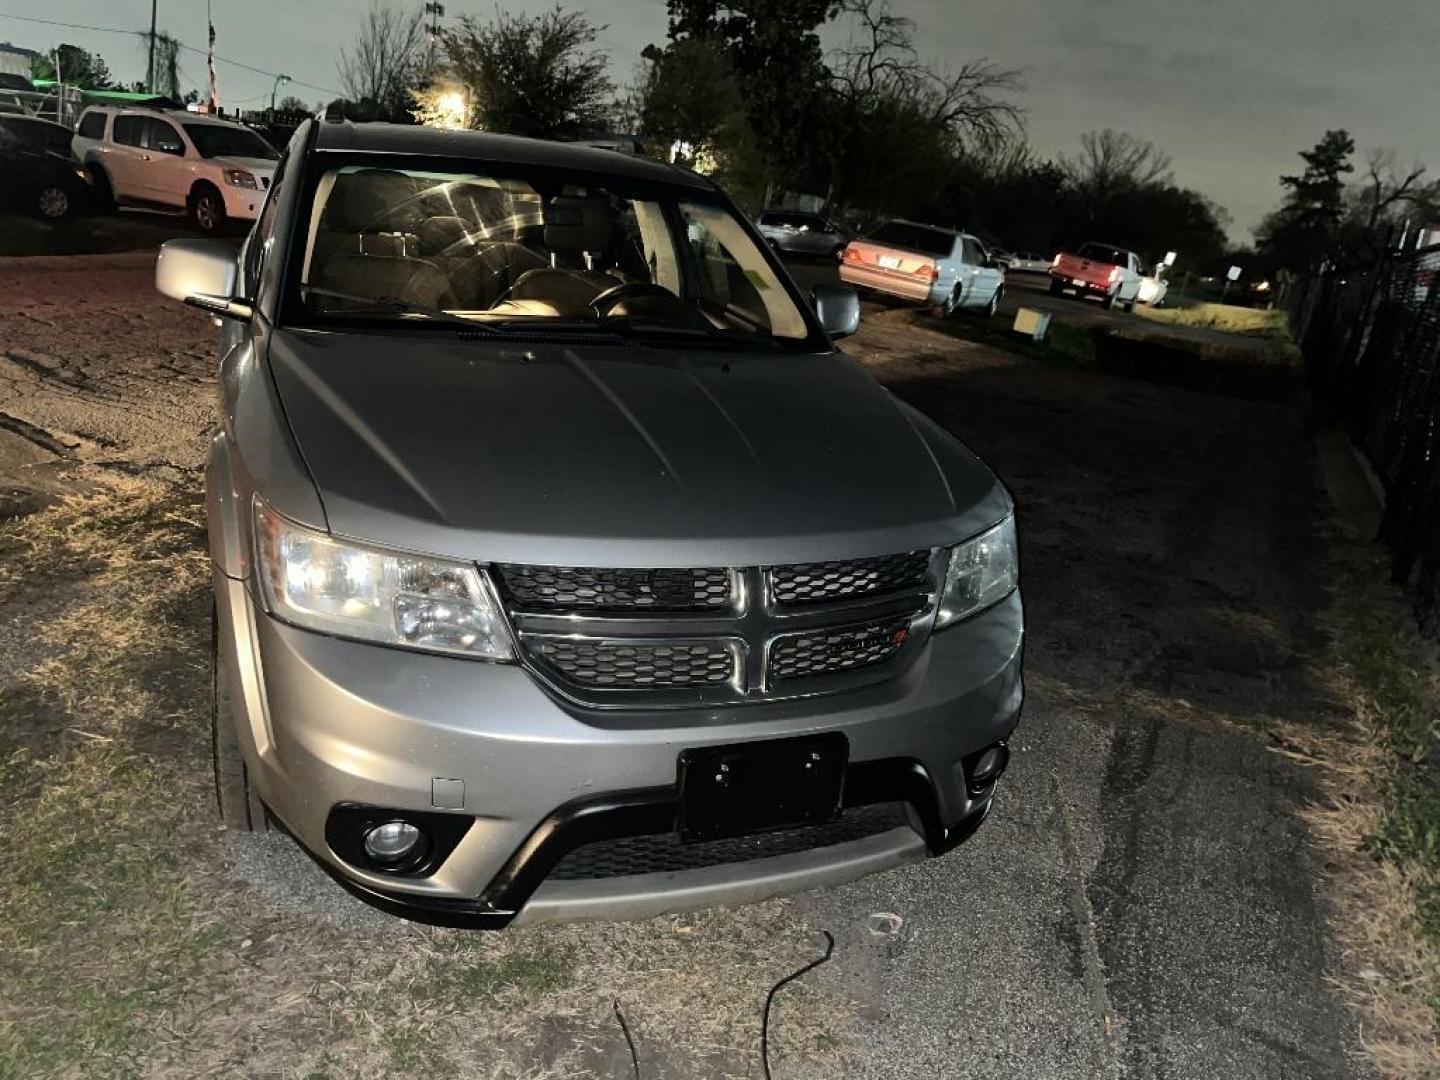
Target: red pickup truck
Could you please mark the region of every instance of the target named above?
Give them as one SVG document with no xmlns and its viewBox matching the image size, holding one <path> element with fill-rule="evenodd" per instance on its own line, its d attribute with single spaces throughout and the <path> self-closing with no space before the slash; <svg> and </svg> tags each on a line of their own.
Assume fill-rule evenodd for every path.
<svg viewBox="0 0 1440 1080">
<path fill-rule="evenodd" d="M 1143 274 L 1141 261 L 1135 253 L 1110 244 L 1087 242 L 1074 254 L 1063 252 L 1057 254 L 1050 268 L 1050 293 L 1057 296 L 1068 290 L 1074 290 L 1082 298 L 1088 295 L 1102 297 L 1106 309 L 1122 304 L 1127 312 L 1133 310 L 1140 288 Z"/>
</svg>

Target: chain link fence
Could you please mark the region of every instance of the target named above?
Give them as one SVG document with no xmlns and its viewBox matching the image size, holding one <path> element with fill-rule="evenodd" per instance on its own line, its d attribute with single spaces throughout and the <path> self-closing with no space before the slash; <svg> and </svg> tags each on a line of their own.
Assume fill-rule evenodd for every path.
<svg viewBox="0 0 1440 1080">
<path fill-rule="evenodd" d="M 1379 537 L 1391 554 L 1394 579 L 1410 591 L 1421 626 L 1430 637 L 1440 638 L 1440 245 L 1403 252 L 1388 251 L 1368 267 L 1334 268 L 1295 286 L 1290 299 L 1291 328 L 1304 356 L 1313 395 L 1328 420 L 1345 428 L 1373 468 L 1385 491 L 1386 505 Z"/>
</svg>

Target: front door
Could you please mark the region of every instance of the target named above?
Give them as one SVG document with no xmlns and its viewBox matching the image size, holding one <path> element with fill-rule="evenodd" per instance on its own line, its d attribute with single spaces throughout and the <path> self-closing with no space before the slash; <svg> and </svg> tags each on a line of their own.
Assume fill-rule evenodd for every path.
<svg viewBox="0 0 1440 1080">
<path fill-rule="evenodd" d="M 120 200 L 147 200 L 143 177 L 149 153 L 145 146 L 149 117 L 142 114 L 120 114 L 113 118 L 113 138 L 101 157 L 110 181 L 113 194 Z"/>
<path fill-rule="evenodd" d="M 165 118 L 151 117 L 148 121 L 148 137 L 146 141 L 149 157 L 145 168 L 146 198 L 155 202 L 182 208 L 187 204 L 192 175 L 185 142 L 176 126 Z"/>
</svg>

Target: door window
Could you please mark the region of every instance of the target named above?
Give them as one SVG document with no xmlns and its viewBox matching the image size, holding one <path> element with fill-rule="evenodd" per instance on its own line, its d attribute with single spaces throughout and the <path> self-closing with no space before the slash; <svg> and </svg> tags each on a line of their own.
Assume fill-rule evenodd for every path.
<svg viewBox="0 0 1440 1080">
<path fill-rule="evenodd" d="M 963 260 L 967 265 L 980 266 L 984 264 L 985 260 L 984 250 L 976 239 L 966 236 L 963 241 Z"/>
<path fill-rule="evenodd" d="M 119 144 L 136 147 L 141 147 L 144 141 L 145 133 L 149 118 L 141 116 L 124 115 L 116 117 L 114 125 L 114 141 Z"/>
<path fill-rule="evenodd" d="M 103 139 L 105 130 L 106 114 L 96 111 L 92 111 L 85 114 L 81 119 L 77 133 L 82 137 L 92 139 Z"/>
<path fill-rule="evenodd" d="M 246 243 L 243 258 L 244 295 L 253 299 L 257 294 L 264 261 L 270 251 L 274 240 L 279 192 L 289 158 L 287 153 L 281 159 L 273 178 L 259 218 Z"/>
<path fill-rule="evenodd" d="M 160 152 L 176 156 L 183 156 L 185 151 L 183 142 L 177 129 L 167 121 L 159 118 L 150 118 L 148 122 L 148 148 Z"/>
</svg>

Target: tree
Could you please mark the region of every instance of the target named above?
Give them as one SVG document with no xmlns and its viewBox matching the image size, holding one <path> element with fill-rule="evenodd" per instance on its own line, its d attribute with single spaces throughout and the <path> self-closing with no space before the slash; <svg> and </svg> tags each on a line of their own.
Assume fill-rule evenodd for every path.
<svg viewBox="0 0 1440 1080">
<path fill-rule="evenodd" d="M 289 95 L 280 99 L 276 107 L 278 112 L 297 113 L 312 113 L 311 107 L 295 95 Z"/>
<path fill-rule="evenodd" d="M 109 89 L 115 85 L 108 66 L 100 56 L 73 45 L 61 44 L 55 51 L 55 55 L 38 55 L 32 63 L 32 78 L 39 80 L 54 80 L 88 89 Z M 58 74 L 55 63 L 56 55 L 59 61 Z"/>
<path fill-rule="evenodd" d="M 1285 192 L 1281 207 L 1266 218 L 1257 233 L 1260 248 L 1280 267 L 1299 272 L 1312 270 L 1334 245 L 1345 210 L 1345 175 L 1355 170 L 1350 158 L 1355 148 L 1353 140 L 1345 129 L 1329 130 L 1314 147 L 1299 154 L 1307 165 L 1303 173 L 1279 178 Z"/>
<path fill-rule="evenodd" d="M 179 54 L 181 46 L 179 40 L 166 32 L 160 32 L 155 35 L 154 46 L 154 55 L 153 84 L 148 88 L 148 92 L 177 101 L 181 98 L 179 86 Z"/>
<path fill-rule="evenodd" d="M 1079 198 L 1083 212 L 1096 217 L 1113 200 L 1151 186 L 1171 181 L 1171 158 L 1148 141 L 1113 129 L 1081 134 L 1081 151 L 1075 158 L 1062 158 L 1060 163 L 1069 184 Z"/>
<path fill-rule="evenodd" d="M 558 8 L 534 17 L 500 12 L 488 23 L 464 15 L 457 26 L 442 34 L 450 76 L 467 86 L 476 124 L 483 129 L 544 138 L 571 138 L 599 133 L 609 126 L 613 85 L 606 73 L 607 59 L 592 48 L 603 27 L 597 27 L 583 14 Z"/>
<path fill-rule="evenodd" d="M 357 103 L 370 103 L 375 118 L 396 121 L 409 121 L 410 91 L 419 83 L 425 64 L 426 40 L 422 10 L 408 10 L 395 6 L 387 0 L 374 0 L 352 44 L 342 51 L 336 70 L 348 98 Z"/>
<path fill-rule="evenodd" d="M 959 178 L 961 157 L 970 152 L 982 154 L 1011 140 L 1020 130 L 1021 113 L 1002 95 L 1018 87 L 1017 75 L 983 60 L 969 62 L 954 70 L 936 70 L 919 61 L 913 42 L 914 24 L 907 18 L 895 15 L 885 0 L 844 0 L 839 13 L 853 23 L 851 39 L 831 55 L 830 116 L 820 144 L 827 149 L 827 184 L 832 200 L 865 206 L 871 211 L 910 214 L 952 224 L 963 210 L 952 202 L 951 180 Z"/>
<path fill-rule="evenodd" d="M 667 0 L 670 39 L 673 44 L 693 38 L 705 39 L 727 54 L 744 97 L 749 125 L 755 136 L 758 169 L 781 183 L 796 183 L 803 179 L 814 161 L 814 150 L 825 134 L 816 125 L 825 112 L 829 75 L 817 29 L 838 11 L 838 0 Z"/>
<path fill-rule="evenodd" d="M 887 0 L 842 0 L 838 12 L 858 23 L 859 36 L 837 50 L 831 63 L 834 86 L 843 100 L 860 109 L 881 102 L 897 103 L 912 111 L 918 120 L 957 149 L 1002 143 L 1019 130 L 1022 118 L 1021 110 L 1002 96 L 1019 89 L 1018 72 L 1001 68 L 985 59 L 970 61 L 953 70 L 937 70 L 919 61 L 913 42 L 914 21 L 894 13 Z"/>
</svg>

